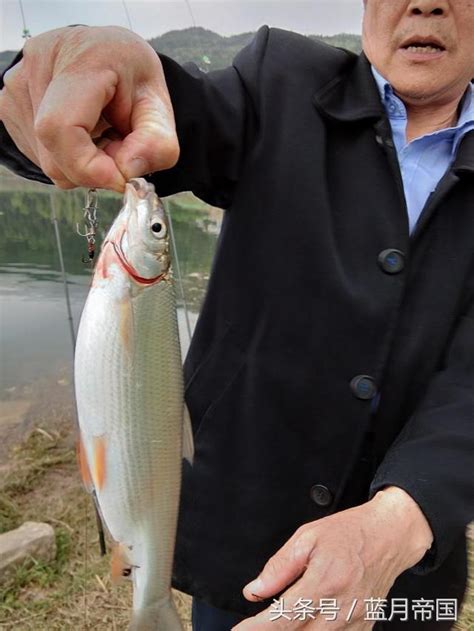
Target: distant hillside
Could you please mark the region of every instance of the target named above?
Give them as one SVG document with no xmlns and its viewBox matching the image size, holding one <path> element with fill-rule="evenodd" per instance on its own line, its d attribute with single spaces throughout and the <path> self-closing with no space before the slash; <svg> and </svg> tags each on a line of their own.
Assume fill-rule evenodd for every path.
<svg viewBox="0 0 474 631">
<path fill-rule="evenodd" d="M 214 70 L 223 68 L 229 65 L 234 57 L 255 35 L 251 32 L 229 37 L 224 37 L 212 31 L 198 27 L 177 31 L 171 31 L 159 37 L 154 38 L 148 41 L 154 49 L 171 57 L 180 63 L 193 62 L 203 69 Z"/>
<path fill-rule="evenodd" d="M 159 37 L 154 38 L 149 41 L 153 48 L 171 57 L 180 63 L 192 61 L 202 68 L 210 70 L 220 69 L 230 65 L 236 54 L 247 44 L 251 41 L 255 34 L 251 32 L 228 37 L 224 37 L 209 30 L 198 27 L 177 31 L 171 31 Z M 360 52 L 361 48 L 360 36 L 344 34 L 327 37 L 314 35 L 308 36 L 314 39 L 318 39 L 335 46 L 346 48 L 355 52 Z"/>
<path fill-rule="evenodd" d="M 202 68 L 209 70 L 216 70 L 230 65 L 234 57 L 253 37 L 255 33 L 245 33 L 228 37 L 224 37 L 212 31 L 199 27 L 187 28 L 189 29 L 171 31 L 149 41 L 153 48 L 173 58 L 180 63 L 192 61 Z M 343 33 L 332 36 L 326 36 L 310 35 L 311 39 L 318 39 L 332 45 L 348 49 L 359 53 L 361 49 L 361 36 Z M 0 73 L 6 68 L 16 53 L 15 51 L 5 51 L 0 53 Z"/>
<path fill-rule="evenodd" d="M 14 58 L 17 53 L 17 51 L 2 51 L 4 52 L 0 52 L 0 73 L 3 73 L 4 69 L 9 65 Z"/>
</svg>

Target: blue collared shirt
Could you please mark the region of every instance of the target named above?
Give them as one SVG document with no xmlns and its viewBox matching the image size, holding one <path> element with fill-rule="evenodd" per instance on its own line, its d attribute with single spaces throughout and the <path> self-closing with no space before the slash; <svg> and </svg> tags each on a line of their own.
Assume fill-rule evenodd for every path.
<svg viewBox="0 0 474 631">
<path fill-rule="evenodd" d="M 396 148 L 402 176 L 409 221 L 410 235 L 413 230 L 424 206 L 429 196 L 454 160 L 460 142 L 464 135 L 474 129 L 474 85 L 470 84 L 463 98 L 461 113 L 456 126 L 440 130 L 417 138 L 408 143 L 406 141 L 407 113 L 404 103 L 395 94 L 391 85 L 380 74 L 372 65 L 372 71 L 376 81 L 391 125 L 394 143 Z"/>
</svg>

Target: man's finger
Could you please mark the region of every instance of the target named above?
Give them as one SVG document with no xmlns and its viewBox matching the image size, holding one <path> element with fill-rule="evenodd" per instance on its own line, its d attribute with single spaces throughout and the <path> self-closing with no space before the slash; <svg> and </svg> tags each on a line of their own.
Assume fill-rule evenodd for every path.
<svg viewBox="0 0 474 631">
<path fill-rule="evenodd" d="M 277 600 L 270 606 L 255 616 L 245 620 L 232 629 L 235 631 L 292 631 L 316 629 L 316 624 L 318 621 L 318 615 L 316 611 L 316 605 L 314 605 L 314 614 L 307 608 L 305 610 L 312 614 L 301 614 L 302 608 L 301 603 L 303 599 L 310 599 L 309 594 L 314 591 L 314 586 L 310 585 L 305 580 L 306 576 L 304 576 L 298 581 Z"/>
<path fill-rule="evenodd" d="M 236 626 L 232 628 L 232 631 L 290 631 L 293 629 L 297 629 L 300 627 L 295 627 L 293 621 L 282 617 L 277 618 L 276 616 L 271 614 L 271 610 L 267 609 L 265 611 L 253 617 L 245 619 Z"/>
<path fill-rule="evenodd" d="M 57 187 L 64 189 L 74 188 L 76 185 L 69 180 L 64 174 L 62 170 L 53 159 L 50 153 L 38 142 L 37 150 L 40 167 L 44 174 L 52 180 Z"/>
<path fill-rule="evenodd" d="M 39 166 L 36 149 L 36 143 L 33 131 L 33 112 L 27 88 L 25 88 L 25 84 L 23 70 L 23 62 L 21 61 L 5 73 L 4 78 L 4 86 L 0 93 L 0 120 L 3 122 L 8 133 L 20 151 L 36 164 Z"/>
<path fill-rule="evenodd" d="M 305 571 L 311 554 L 314 548 L 314 537 L 310 530 L 300 529 L 274 556 L 270 558 L 258 578 L 247 585 L 244 589 L 244 596 L 251 601 L 257 601 L 274 595 L 278 593 L 297 579 Z"/>
<path fill-rule="evenodd" d="M 131 124 L 132 132 L 125 137 L 122 144 L 115 157 L 118 166 L 127 180 L 151 172 L 170 168 L 175 165 L 179 157 L 179 147 L 172 108 L 165 94 L 159 94 L 151 85 L 139 87 L 132 107 Z"/>
<path fill-rule="evenodd" d="M 38 141 L 50 155 L 51 159 L 64 174 L 65 178 L 78 186 L 107 188 L 123 191 L 125 184 L 124 179 L 113 160 L 94 144 L 91 135 L 100 121 L 102 109 L 113 97 L 116 79 L 115 73 L 107 72 L 94 73 L 94 82 L 89 76 L 77 75 L 59 76 L 51 82 L 37 111 L 35 122 L 35 130 Z"/>
</svg>

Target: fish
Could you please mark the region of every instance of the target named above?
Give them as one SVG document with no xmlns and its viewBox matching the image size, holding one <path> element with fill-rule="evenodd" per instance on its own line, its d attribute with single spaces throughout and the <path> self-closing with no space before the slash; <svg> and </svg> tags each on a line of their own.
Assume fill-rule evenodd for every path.
<svg viewBox="0 0 474 631">
<path fill-rule="evenodd" d="M 129 578 L 133 583 L 133 609 L 129 630 L 134 631 L 182 631 L 183 627 L 172 599 L 171 580 L 181 481 L 182 456 L 192 463 L 194 450 L 190 419 L 184 403 L 183 374 L 170 250 L 169 228 L 163 205 L 152 185 L 142 178 L 134 178 L 127 183 L 122 206 L 102 245 L 78 328 L 74 365 L 75 392 L 79 432 L 78 457 L 84 485 L 96 500 L 101 517 L 114 543 L 112 553 L 112 579 Z"/>
</svg>

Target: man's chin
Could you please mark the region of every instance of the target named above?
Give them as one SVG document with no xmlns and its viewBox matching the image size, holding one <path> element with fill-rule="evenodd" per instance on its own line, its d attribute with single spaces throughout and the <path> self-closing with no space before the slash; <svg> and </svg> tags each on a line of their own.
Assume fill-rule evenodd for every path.
<svg viewBox="0 0 474 631">
<path fill-rule="evenodd" d="M 439 84 L 439 76 L 437 81 L 430 77 L 422 76 L 417 77 L 416 73 L 412 73 L 408 79 L 406 74 L 403 76 L 394 76 L 389 80 L 396 94 L 404 101 L 412 103 L 426 103 L 431 101 L 436 102 L 440 97 L 443 92 L 442 88 Z"/>
</svg>

